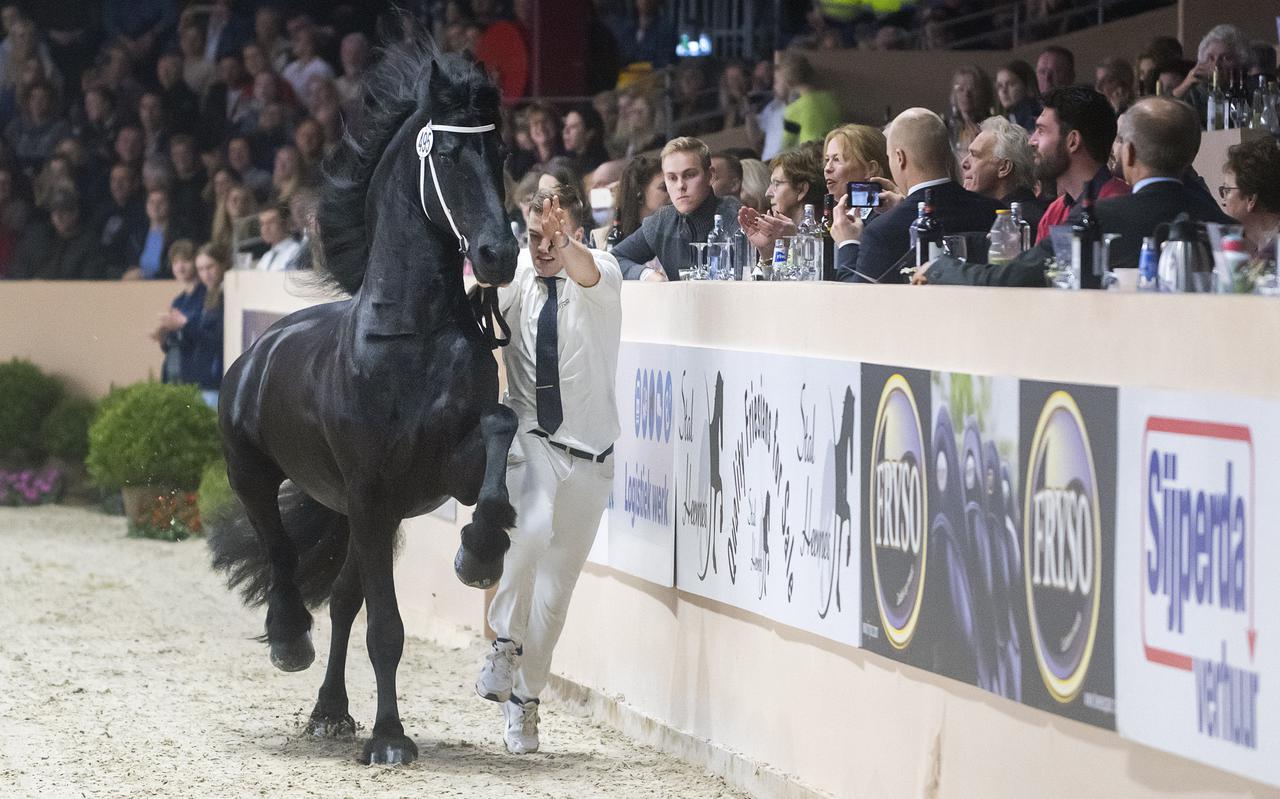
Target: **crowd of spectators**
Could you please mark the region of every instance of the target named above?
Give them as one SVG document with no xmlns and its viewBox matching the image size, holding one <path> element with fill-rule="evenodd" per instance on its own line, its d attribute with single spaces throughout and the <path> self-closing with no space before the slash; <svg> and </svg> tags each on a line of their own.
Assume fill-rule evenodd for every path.
<svg viewBox="0 0 1280 799">
<path fill-rule="evenodd" d="M 889 46 L 883 24 L 908 10 L 890 2 L 815 2 L 789 47 L 752 61 L 674 58 L 677 32 L 661 0 L 596 1 L 590 10 L 589 99 L 555 106 L 529 98 L 529 1 L 421 0 L 415 7 L 443 49 L 468 52 L 488 68 L 503 93 L 512 221 L 521 230 L 528 198 L 543 187 L 573 184 L 592 210 L 596 246 L 622 245 L 631 278 L 674 279 L 679 266 L 668 262 L 719 213 L 766 258 L 775 240 L 794 231 L 805 209 L 853 180 L 882 182 L 886 199 L 911 199 L 918 182 L 951 181 L 959 203 L 1021 205 L 1024 215 L 1044 228 L 1066 219 L 1081 192 L 1092 186 L 1101 197 L 1131 191 L 1117 162 L 1116 120 L 1144 96 L 1163 95 L 1186 102 L 1202 116 L 1213 70 L 1273 76 L 1275 48 L 1250 42 L 1235 27 L 1219 26 L 1189 55 L 1174 38 L 1155 38 L 1131 60 L 1109 57 L 1088 74 L 1067 49 L 1047 46 L 1034 64 L 1013 60 L 991 75 L 975 65 L 954 71 L 949 105 L 928 116 L 916 113 L 885 129 L 846 124 L 834 95 L 822 86 L 802 48 L 823 42 L 843 46 Z M 379 41 L 419 34 L 404 15 L 356 13 L 354 5 L 326 5 L 324 15 L 263 0 L 189 4 L 176 0 L 92 0 L 73 14 L 62 4 L 0 3 L 0 278 L 133 279 L 177 278 L 185 287 L 155 333 L 165 347 L 189 349 L 170 363 L 173 374 L 209 371 L 192 363 L 203 316 L 217 320 L 222 270 L 309 268 L 321 164 L 349 125 L 358 124 L 361 77 Z M 1275 218 L 1271 174 L 1278 160 L 1266 152 L 1234 157 L 1233 185 L 1222 187 L 1224 202 L 1249 220 L 1254 240 Z M 886 264 L 866 265 L 898 242 L 873 225 L 888 207 L 835 220 L 856 248 L 841 247 L 845 278 L 890 279 Z M 959 18 L 982 6 L 965 0 L 910 7 L 918 23 Z M 742 125 L 749 146 L 711 153 L 695 137 Z M 678 174 L 652 153 L 664 147 L 690 174 Z M 917 148 L 904 161 L 885 132 Z M 930 149 L 941 129 L 948 157 Z M 868 19 L 879 25 L 867 44 Z"/>
</svg>

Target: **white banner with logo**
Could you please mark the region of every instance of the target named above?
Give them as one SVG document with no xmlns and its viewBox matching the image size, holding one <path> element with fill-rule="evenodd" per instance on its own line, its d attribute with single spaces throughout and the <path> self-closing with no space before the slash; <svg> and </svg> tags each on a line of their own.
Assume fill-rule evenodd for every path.
<svg viewBox="0 0 1280 799">
<path fill-rule="evenodd" d="M 1280 679 L 1280 586 L 1275 579 L 1280 563 L 1280 403 L 1234 397 L 1141 390 L 1120 391 L 1115 623 L 1118 730 L 1128 738 L 1267 783 L 1280 785 L 1280 706 L 1272 680 Z"/>
<path fill-rule="evenodd" d="M 674 353 L 675 463 L 676 587 L 843 643 L 860 644 L 859 464 L 858 460 L 860 367 L 857 363 L 699 348 L 681 348 Z"/>
<path fill-rule="evenodd" d="M 623 342 L 620 350 L 616 386 L 621 434 L 615 445 L 613 493 L 602 531 L 608 530 L 608 545 L 604 555 L 608 564 L 614 568 L 665 587 L 673 587 L 675 565 L 673 443 L 675 437 L 672 365 L 676 348 L 670 345 Z"/>
</svg>

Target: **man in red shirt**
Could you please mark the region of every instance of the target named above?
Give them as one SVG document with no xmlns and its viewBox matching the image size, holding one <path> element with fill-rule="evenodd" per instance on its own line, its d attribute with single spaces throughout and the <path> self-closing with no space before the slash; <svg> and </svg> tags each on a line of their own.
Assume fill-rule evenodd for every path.
<svg viewBox="0 0 1280 799">
<path fill-rule="evenodd" d="M 1117 131 L 1117 124 L 1113 108 L 1104 96 L 1089 86 L 1072 86 L 1051 91 L 1043 99 L 1044 109 L 1038 118 L 1029 142 L 1035 151 L 1035 173 L 1042 186 L 1056 183 L 1059 195 L 1048 207 L 1040 220 L 1037 241 L 1048 237 L 1051 227 L 1065 223 L 1076 200 L 1084 195 L 1087 187 L 1091 185 L 1097 200 L 1129 194 L 1130 186 L 1112 174 L 1106 165 Z"/>
<path fill-rule="evenodd" d="M 475 57 L 492 73 L 501 93 L 503 104 L 509 104 L 524 96 L 529 78 L 529 54 L 524 33 L 516 23 L 495 16 L 495 0 L 473 0 L 472 7 L 477 23 L 483 27 L 475 46 Z"/>
</svg>

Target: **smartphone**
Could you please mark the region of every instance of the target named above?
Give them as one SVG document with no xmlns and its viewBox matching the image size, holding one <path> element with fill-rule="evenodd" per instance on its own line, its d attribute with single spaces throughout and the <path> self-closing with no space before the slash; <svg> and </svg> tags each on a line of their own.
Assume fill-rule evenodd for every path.
<svg viewBox="0 0 1280 799">
<path fill-rule="evenodd" d="M 873 182 L 849 182 L 847 186 L 849 208 L 871 208 L 878 207 L 880 203 L 880 184 Z"/>
</svg>

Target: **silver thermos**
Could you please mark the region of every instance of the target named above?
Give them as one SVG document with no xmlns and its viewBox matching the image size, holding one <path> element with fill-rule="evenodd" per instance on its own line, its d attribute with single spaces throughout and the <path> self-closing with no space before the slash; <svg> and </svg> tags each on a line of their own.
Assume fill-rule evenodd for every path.
<svg viewBox="0 0 1280 799">
<path fill-rule="evenodd" d="M 1158 281 L 1159 291 L 1176 293 L 1187 292 L 1207 293 L 1213 291 L 1214 263 L 1211 251 L 1201 232 L 1200 225 L 1185 214 L 1180 214 L 1173 222 L 1168 224 L 1168 236 L 1161 246 L 1158 267 Z"/>
</svg>

